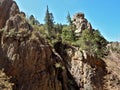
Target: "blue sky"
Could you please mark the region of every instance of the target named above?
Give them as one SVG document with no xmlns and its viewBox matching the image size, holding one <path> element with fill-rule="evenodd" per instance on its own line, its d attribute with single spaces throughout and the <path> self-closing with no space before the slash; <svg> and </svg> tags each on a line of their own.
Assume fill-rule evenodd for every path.
<svg viewBox="0 0 120 90">
<path fill-rule="evenodd" d="M 52 12 L 54 17 L 54 21 L 57 23 L 67 23 L 66 18 L 68 12 L 68 10 L 71 15 L 71 18 L 75 13 L 80 12 L 86 13 L 85 14 L 85 16 L 95 29 L 99 29 L 102 35 L 109 41 L 120 41 L 120 0 L 15 0 L 17 3 L 20 9 L 20 10 L 25 12 L 27 16 L 30 16 L 32 14 L 41 22 L 39 23 L 44 23 L 44 19 L 46 10 L 46 6 L 48 5 L 50 13 L 51 12 Z"/>
</svg>

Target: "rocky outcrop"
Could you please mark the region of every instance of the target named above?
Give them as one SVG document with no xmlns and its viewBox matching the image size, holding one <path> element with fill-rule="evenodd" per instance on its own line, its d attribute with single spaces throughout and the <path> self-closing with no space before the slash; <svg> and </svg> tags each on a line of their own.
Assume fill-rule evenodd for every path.
<svg viewBox="0 0 120 90">
<path fill-rule="evenodd" d="M 6 22 L 9 18 L 10 17 L 16 15 L 18 12 L 19 14 L 19 9 L 16 3 L 17 2 L 15 2 L 12 0 L 0 0 L 0 29 L 4 27 L 6 23 Z"/>
<path fill-rule="evenodd" d="M 19 10 L 15 2 L 11 0 L 1 0 L 0 3 L 0 28 L 3 28 L 1 29 L 0 30 L 0 70 L 3 69 L 6 74 L 6 75 L 11 77 L 10 81 L 15 84 L 14 85 L 14 86 L 10 84 L 12 86 L 6 86 L 6 88 L 8 87 L 9 89 L 10 90 L 13 88 L 15 90 L 72 90 L 76 90 L 77 86 L 76 82 L 74 80 L 70 74 L 66 69 L 64 66 L 64 62 L 63 64 L 62 59 L 53 49 L 47 42 L 44 38 L 42 38 L 40 33 L 37 31 L 33 30 L 33 29 L 30 24 L 29 25 L 25 18 L 25 13 L 21 12 L 19 12 Z M 0 89 L 3 89 L 2 86 L 0 86 Z M 4 84 L 0 84 L 1 85 L 5 85 Z M 0 74 L 1 76 L 1 72 Z"/>
<path fill-rule="evenodd" d="M 105 76 L 106 82 L 105 87 L 109 90 L 119 90 L 120 86 L 120 42 L 112 42 L 108 44 L 107 47 L 109 51 L 109 52 L 105 59 L 104 60 L 107 65 L 108 74 Z"/>
<path fill-rule="evenodd" d="M 17 90 L 55 90 L 62 90 L 62 85 L 60 81 L 58 79 L 57 81 L 57 76 L 54 68 L 53 67 L 54 63 L 55 63 L 52 59 L 52 53 L 51 48 L 48 44 L 44 39 L 40 37 L 39 33 L 34 32 L 36 33 L 20 32 L 16 32 L 16 35 L 13 35 L 7 36 L 9 32 L 2 38 L 6 41 L 1 41 L 3 42 L 2 47 L 2 54 L 4 55 L 0 55 L 0 56 L 4 56 L 2 58 L 2 60 L 0 60 L 0 67 L 5 69 L 5 73 L 6 71 L 7 75 L 12 76 L 12 82 L 16 83 L 15 84 L 14 89 Z"/>
<path fill-rule="evenodd" d="M 78 36 L 79 36 L 82 31 L 86 29 L 88 29 L 92 31 L 92 26 L 87 20 L 85 17 L 84 13 L 76 13 L 73 17 L 73 23 L 76 27 L 77 30 L 75 32 L 77 37 Z"/>
<path fill-rule="evenodd" d="M 63 45 L 63 44 L 59 42 L 60 43 L 56 43 L 55 48 L 58 53 L 63 57 L 63 61 L 64 61 L 66 66 L 68 70 L 75 80 L 79 88 L 79 89 L 76 90 L 119 90 L 120 86 L 120 76 L 119 78 L 120 70 L 119 66 L 120 68 L 119 61 L 116 62 L 115 58 L 114 60 L 110 59 L 111 54 L 110 56 L 109 54 L 106 58 L 102 59 L 104 60 L 96 58 L 92 56 L 90 56 L 90 54 L 80 49 L 80 48 L 67 45 Z M 118 59 L 118 56 L 117 57 Z"/>
<path fill-rule="evenodd" d="M 17 14 L 13 17 L 11 17 L 7 20 L 5 28 L 6 31 L 12 30 L 16 31 L 20 30 L 18 31 L 22 30 L 26 30 L 29 31 L 33 30 L 33 29 L 30 24 L 26 21 L 25 17 L 21 14 Z"/>
<path fill-rule="evenodd" d="M 13 89 L 16 90 L 75 90 L 78 88 L 76 83 L 72 77 L 70 73 L 69 73 L 64 65 L 64 62 L 62 62 L 62 59 L 48 43 L 41 35 L 39 31 L 35 31 L 28 23 L 25 18 L 25 14 L 24 13 L 20 13 L 10 17 L 9 18 L 6 23 L 5 28 L 2 28 L 0 31 L 0 69 L 3 69 L 7 76 L 11 76 L 11 82 L 14 83 Z"/>
<path fill-rule="evenodd" d="M 46 39 L 44 39 L 39 31 L 35 31 L 27 21 L 25 18 L 25 13 L 22 12 L 20 13 L 18 8 L 15 2 L 11 0 L 1 0 L 0 3 L 0 29 L 0 43 L 0 89 L 3 90 L 58 90 L 119 90 L 120 86 L 120 68 L 119 61 L 120 63 L 119 57 L 120 59 L 119 49 L 116 53 L 116 47 L 120 46 L 120 44 L 112 44 L 108 45 L 110 52 L 107 57 L 102 60 L 90 55 L 90 54 L 80 49 L 80 47 L 76 47 L 59 42 L 55 43 L 54 47 L 50 46 Z M 92 27 L 90 23 L 84 18 L 84 14 L 80 13 L 79 13 L 74 16 L 74 23 L 77 27 L 79 34 L 82 30 L 87 29 L 92 30 Z M 4 72 L 1 70 L 4 69 Z M 3 10 L 4 7 L 4 12 Z M 115 48 L 110 48 L 113 47 Z M 7 77 L 9 76 L 10 78 Z"/>
<path fill-rule="evenodd" d="M 64 60 L 62 61 L 66 62 L 66 66 L 68 70 L 75 80 L 79 88 L 78 90 L 104 90 L 104 77 L 107 73 L 106 66 L 105 62 L 103 60 L 99 60 L 96 58 L 92 56 L 88 56 L 90 55 L 88 54 L 84 51 L 80 50 L 80 48 L 65 45 L 61 47 L 65 48 L 63 49 L 65 50 L 61 49 L 61 48 L 59 49 L 64 51 L 61 53 L 59 53 Z M 57 51 L 59 51 L 58 47 L 57 46 Z"/>
</svg>

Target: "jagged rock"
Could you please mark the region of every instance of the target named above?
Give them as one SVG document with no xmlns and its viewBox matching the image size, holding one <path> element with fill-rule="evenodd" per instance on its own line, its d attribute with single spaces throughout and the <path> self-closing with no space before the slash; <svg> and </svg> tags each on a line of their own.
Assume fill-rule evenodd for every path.
<svg viewBox="0 0 120 90">
<path fill-rule="evenodd" d="M 13 90 L 119 90 L 120 86 L 120 72 L 119 57 L 120 55 L 115 52 L 110 52 L 108 56 L 104 59 L 108 59 L 109 60 L 104 60 L 96 59 L 98 58 L 92 56 L 78 47 L 74 47 L 69 45 L 63 44 L 59 40 L 54 46 L 54 48 L 49 45 L 47 41 L 43 38 L 39 31 L 35 31 L 27 22 L 25 19 L 25 15 L 23 12 L 19 13 L 19 10 L 15 2 L 11 0 L 1 0 L 0 3 L 0 29 L 0 42 L 0 70 L 2 69 L 4 68 L 4 73 L 5 71 L 6 75 L 2 72 L 0 71 L 0 89 L 1 89 L 1 85 L 7 88 L 5 89 L 8 90 L 13 87 L 12 86 L 11 82 L 15 83 L 14 84 Z M 92 30 L 92 27 L 90 23 L 88 23 L 87 19 L 84 18 L 84 14 L 80 13 L 76 14 L 74 22 L 80 34 L 81 30 L 88 29 Z M 7 80 L 6 78 L 1 82 L 1 78 L 8 77 L 6 76 L 11 76 L 10 82 L 11 83 L 7 82 L 7 86 L 3 82 Z M 117 58 L 112 58 L 114 54 Z M 3 10 L 3 6 L 4 8 L 4 13 Z M 112 45 L 108 45 L 108 47 L 110 46 Z"/>
<path fill-rule="evenodd" d="M 119 73 L 120 67 L 119 69 L 120 65 L 119 64 L 120 60 L 119 60 L 117 55 L 116 58 L 118 60 L 112 60 L 111 55 L 111 54 L 106 57 L 106 58 L 102 60 L 102 59 L 95 58 L 94 56 L 90 56 L 89 53 L 86 52 L 77 47 L 73 47 L 68 45 L 67 46 L 63 44 L 63 47 L 61 44 L 61 47 L 57 45 L 56 47 L 56 51 L 58 52 L 63 59 L 63 60 L 66 64 L 66 66 L 68 70 L 71 74 L 75 80 L 79 88 L 79 89 L 76 90 L 119 90 L 120 86 L 120 71 Z M 60 51 L 61 50 L 63 51 Z"/>
<path fill-rule="evenodd" d="M 14 84 L 14 90 L 72 90 L 76 90 L 77 86 L 76 82 L 75 82 L 70 73 L 68 73 L 66 68 L 65 67 L 61 57 L 53 51 L 53 49 L 43 37 L 42 39 L 40 32 L 38 31 L 33 30 L 33 28 L 27 22 L 24 17 L 24 14 L 17 14 L 11 17 L 7 20 L 5 28 L 1 29 L 0 32 L 0 69 L 4 68 L 5 72 L 8 76 L 11 76 L 11 80 Z M 56 67 L 56 64 L 59 64 L 59 67 Z"/>
<path fill-rule="evenodd" d="M 14 31 L 18 31 L 18 29 L 20 30 L 24 29 L 22 30 L 29 30 L 27 31 L 32 30 L 34 29 L 30 26 L 30 25 L 26 20 L 23 14 L 17 14 L 14 16 L 9 18 L 6 23 L 5 30 L 8 31 L 12 29 L 14 29 Z"/>
<path fill-rule="evenodd" d="M 0 29 L 4 27 L 6 23 L 6 22 L 10 17 L 15 15 L 15 14 L 19 13 L 19 9 L 16 3 L 12 0 L 0 0 Z"/>
<path fill-rule="evenodd" d="M 106 83 L 105 85 L 106 89 L 111 90 L 119 90 L 120 86 L 120 63 L 119 65 L 120 61 L 120 42 L 112 42 L 108 44 L 107 47 L 109 52 L 105 59 L 104 60 L 108 67 L 107 66 L 108 73 L 105 77 Z"/>
<path fill-rule="evenodd" d="M 13 2 L 10 9 L 10 17 L 13 16 L 14 16 L 19 13 L 19 9 L 16 3 L 16 2 L 13 1 Z"/>
<path fill-rule="evenodd" d="M 104 66 L 105 64 L 104 62 L 97 60 L 95 60 L 95 58 L 91 56 L 90 56 L 84 52 L 79 50 L 74 49 L 76 50 L 74 51 L 76 52 L 72 51 L 73 53 L 73 55 L 71 59 L 71 68 L 69 68 L 69 72 L 70 71 L 72 75 L 75 79 L 80 89 L 81 90 L 81 89 L 86 90 L 102 90 L 103 88 L 102 89 L 103 85 L 104 85 L 102 80 L 106 73 L 106 69 L 105 71 L 106 66 Z M 102 75 L 100 74 L 103 73 Z M 98 82 L 100 83 L 95 83 Z"/>
<path fill-rule="evenodd" d="M 88 29 L 92 31 L 92 26 L 87 20 L 84 16 L 85 16 L 84 13 L 76 13 L 73 17 L 73 23 L 76 27 L 77 30 L 75 32 L 77 37 L 78 36 L 79 36 L 82 31 L 86 29 Z"/>
<path fill-rule="evenodd" d="M 62 90 L 62 84 L 60 80 L 58 80 L 56 69 L 54 68 L 55 60 L 52 59 L 52 49 L 48 43 L 42 38 L 40 36 L 38 32 L 33 32 L 27 37 L 23 37 L 24 40 L 20 41 L 21 40 L 17 39 L 17 36 L 10 37 L 8 36 L 5 40 L 5 35 L 3 38 L 4 42 L 1 47 L 2 47 L 0 53 L 1 58 L 0 59 L 0 68 L 4 68 L 7 75 L 12 76 L 12 82 L 16 83 L 15 84 L 14 89 L 17 90 L 54 90 Z M 64 81 L 67 78 L 63 78 Z M 62 77 L 62 73 L 61 76 L 59 77 Z M 65 82 L 64 86 L 66 84 Z M 26 33 L 28 33 L 27 31 Z M 66 73 L 65 71 L 64 73 Z M 25 39 L 26 38 L 28 39 Z"/>
</svg>

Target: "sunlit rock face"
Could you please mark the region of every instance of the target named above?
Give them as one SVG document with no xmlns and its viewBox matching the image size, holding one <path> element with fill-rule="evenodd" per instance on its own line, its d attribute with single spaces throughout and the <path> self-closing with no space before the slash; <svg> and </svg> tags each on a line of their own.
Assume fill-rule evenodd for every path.
<svg viewBox="0 0 120 90">
<path fill-rule="evenodd" d="M 74 80 L 71 78 L 70 73 L 68 73 L 66 68 L 65 67 L 61 57 L 56 53 L 47 41 L 47 40 L 43 38 L 40 32 L 35 30 L 32 27 L 27 21 L 25 17 L 25 13 L 23 12 L 19 13 L 19 10 L 15 2 L 11 0 L 1 0 L 0 3 L 1 3 L 0 10 L 1 10 L 0 15 L 1 15 L 0 20 L 0 30 L 0 70 L 3 69 L 4 69 L 4 73 L 6 73 L 6 75 L 11 77 L 10 81 L 15 85 L 13 85 L 9 86 L 15 90 L 72 90 L 76 90 L 77 86 Z M 2 88 L 1 85 L 2 85 L 0 82 L 0 89 Z M 72 81 L 72 85 L 70 84 Z M 4 7 L 4 12 L 3 10 Z M 58 66 L 55 65 L 57 64 Z M 7 90 L 9 89 L 4 89 Z M 1 76 L 1 72 L 0 74 Z M 1 83 L 1 79 L 0 81 Z"/>
<path fill-rule="evenodd" d="M 68 45 L 63 45 L 59 43 L 60 44 L 56 44 L 55 47 L 54 47 L 59 54 L 63 59 L 63 61 L 65 64 L 68 70 L 72 76 L 75 80 L 79 89 L 75 89 L 78 90 L 119 90 L 120 86 L 120 75 L 119 77 L 120 71 L 119 72 L 120 63 L 119 65 L 120 59 L 119 60 L 120 54 L 115 52 L 110 52 L 108 56 L 105 57 L 107 58 L 99 59 L 91 55 L 85 51 L 83 50 L 81 50 L 81 48 Z M 118 44 L 117 45 L 118 47 Z"/>
<path fill-rule="evenodd" d="M 75 32 L 78 37 L 79 35 L 83 30 L 88 29 L 92 31 L 92 26 L 85 17 L 84 13 L 76 13 L 73 17 L 73 23 L 76 27 L 77 30 Z"/>
<path fill-rule="evenodd" d="M 107 46 L 110 52 L 109 53 L 107 57 L 103 59 L 99 59 L 91 55 L 79 47 L 72 46 L 70 45 L 64 44 L 61 42 L 57 42 L 53 47 L 48 43 L 46 39 L 42 37 L 41 33 L 39 31 L 35 31 L 33 27 L 28 23 L 25 17 L 25 13 L 23 12 L 20 13 L 17 5 L 14 1 L 10 0 L 0 0 L 0 29 L 0 43 L 0 89 L 2 90 L 6 88 L 5 90 L 60 90 L 119 90 L 120 86 L 120 50 L 117 48 L 120 48 L 120 43 L 112 43 Z M 80 34 L 83 30 L 87 29 L 92 30 L 92 25 L 88 22 L 83 13 L 78 13 L 74 15 L 73 22 L 77 29 L 75 34 Z M 12 77 L 8 80 L 7 78 L 8 76 Z"/>
<path fill-rule="evenodd" d="M 78 48 L 70 49 L 70 47 L 68 51 L 67 49 L 68 57 L 70 58 L 70 62 L 69 60 L 68 62 L 70 66 L 70 69 L 68 66 L 68 69 L 72 75 L 75 79 L 76 82 L 79 87 L 80 90 L 103 90 L 104 86 L 103 88 L 104 84 L 104 77 L 106 74 L 106 65 L 104 61 L 103 60 L 99 60 L 96 58 L 92 56 L 91 56 L 84 51 L 83 51 Z M 71 54 L 69 53 L 70 51 L 71 53 Z M 99 83 L 96 83 L 97 82 Z"/>
</svg>

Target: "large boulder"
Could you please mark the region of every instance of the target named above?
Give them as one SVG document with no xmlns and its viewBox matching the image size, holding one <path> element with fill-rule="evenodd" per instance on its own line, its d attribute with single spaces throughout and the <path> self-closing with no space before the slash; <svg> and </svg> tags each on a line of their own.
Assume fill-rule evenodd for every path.
<svg viewBox="0 0 120 90">
<path fill-rule="evenodd" d="M 15 2 L 12 0 L 0 0 L 0 29 L 4 27 L 6 23 L 6 22 L 9 18 L 10 17 L 16 15 L 18 12 L 19 14 L 19 9 L 16 3 L 17 2 Z"/>
</svg>

